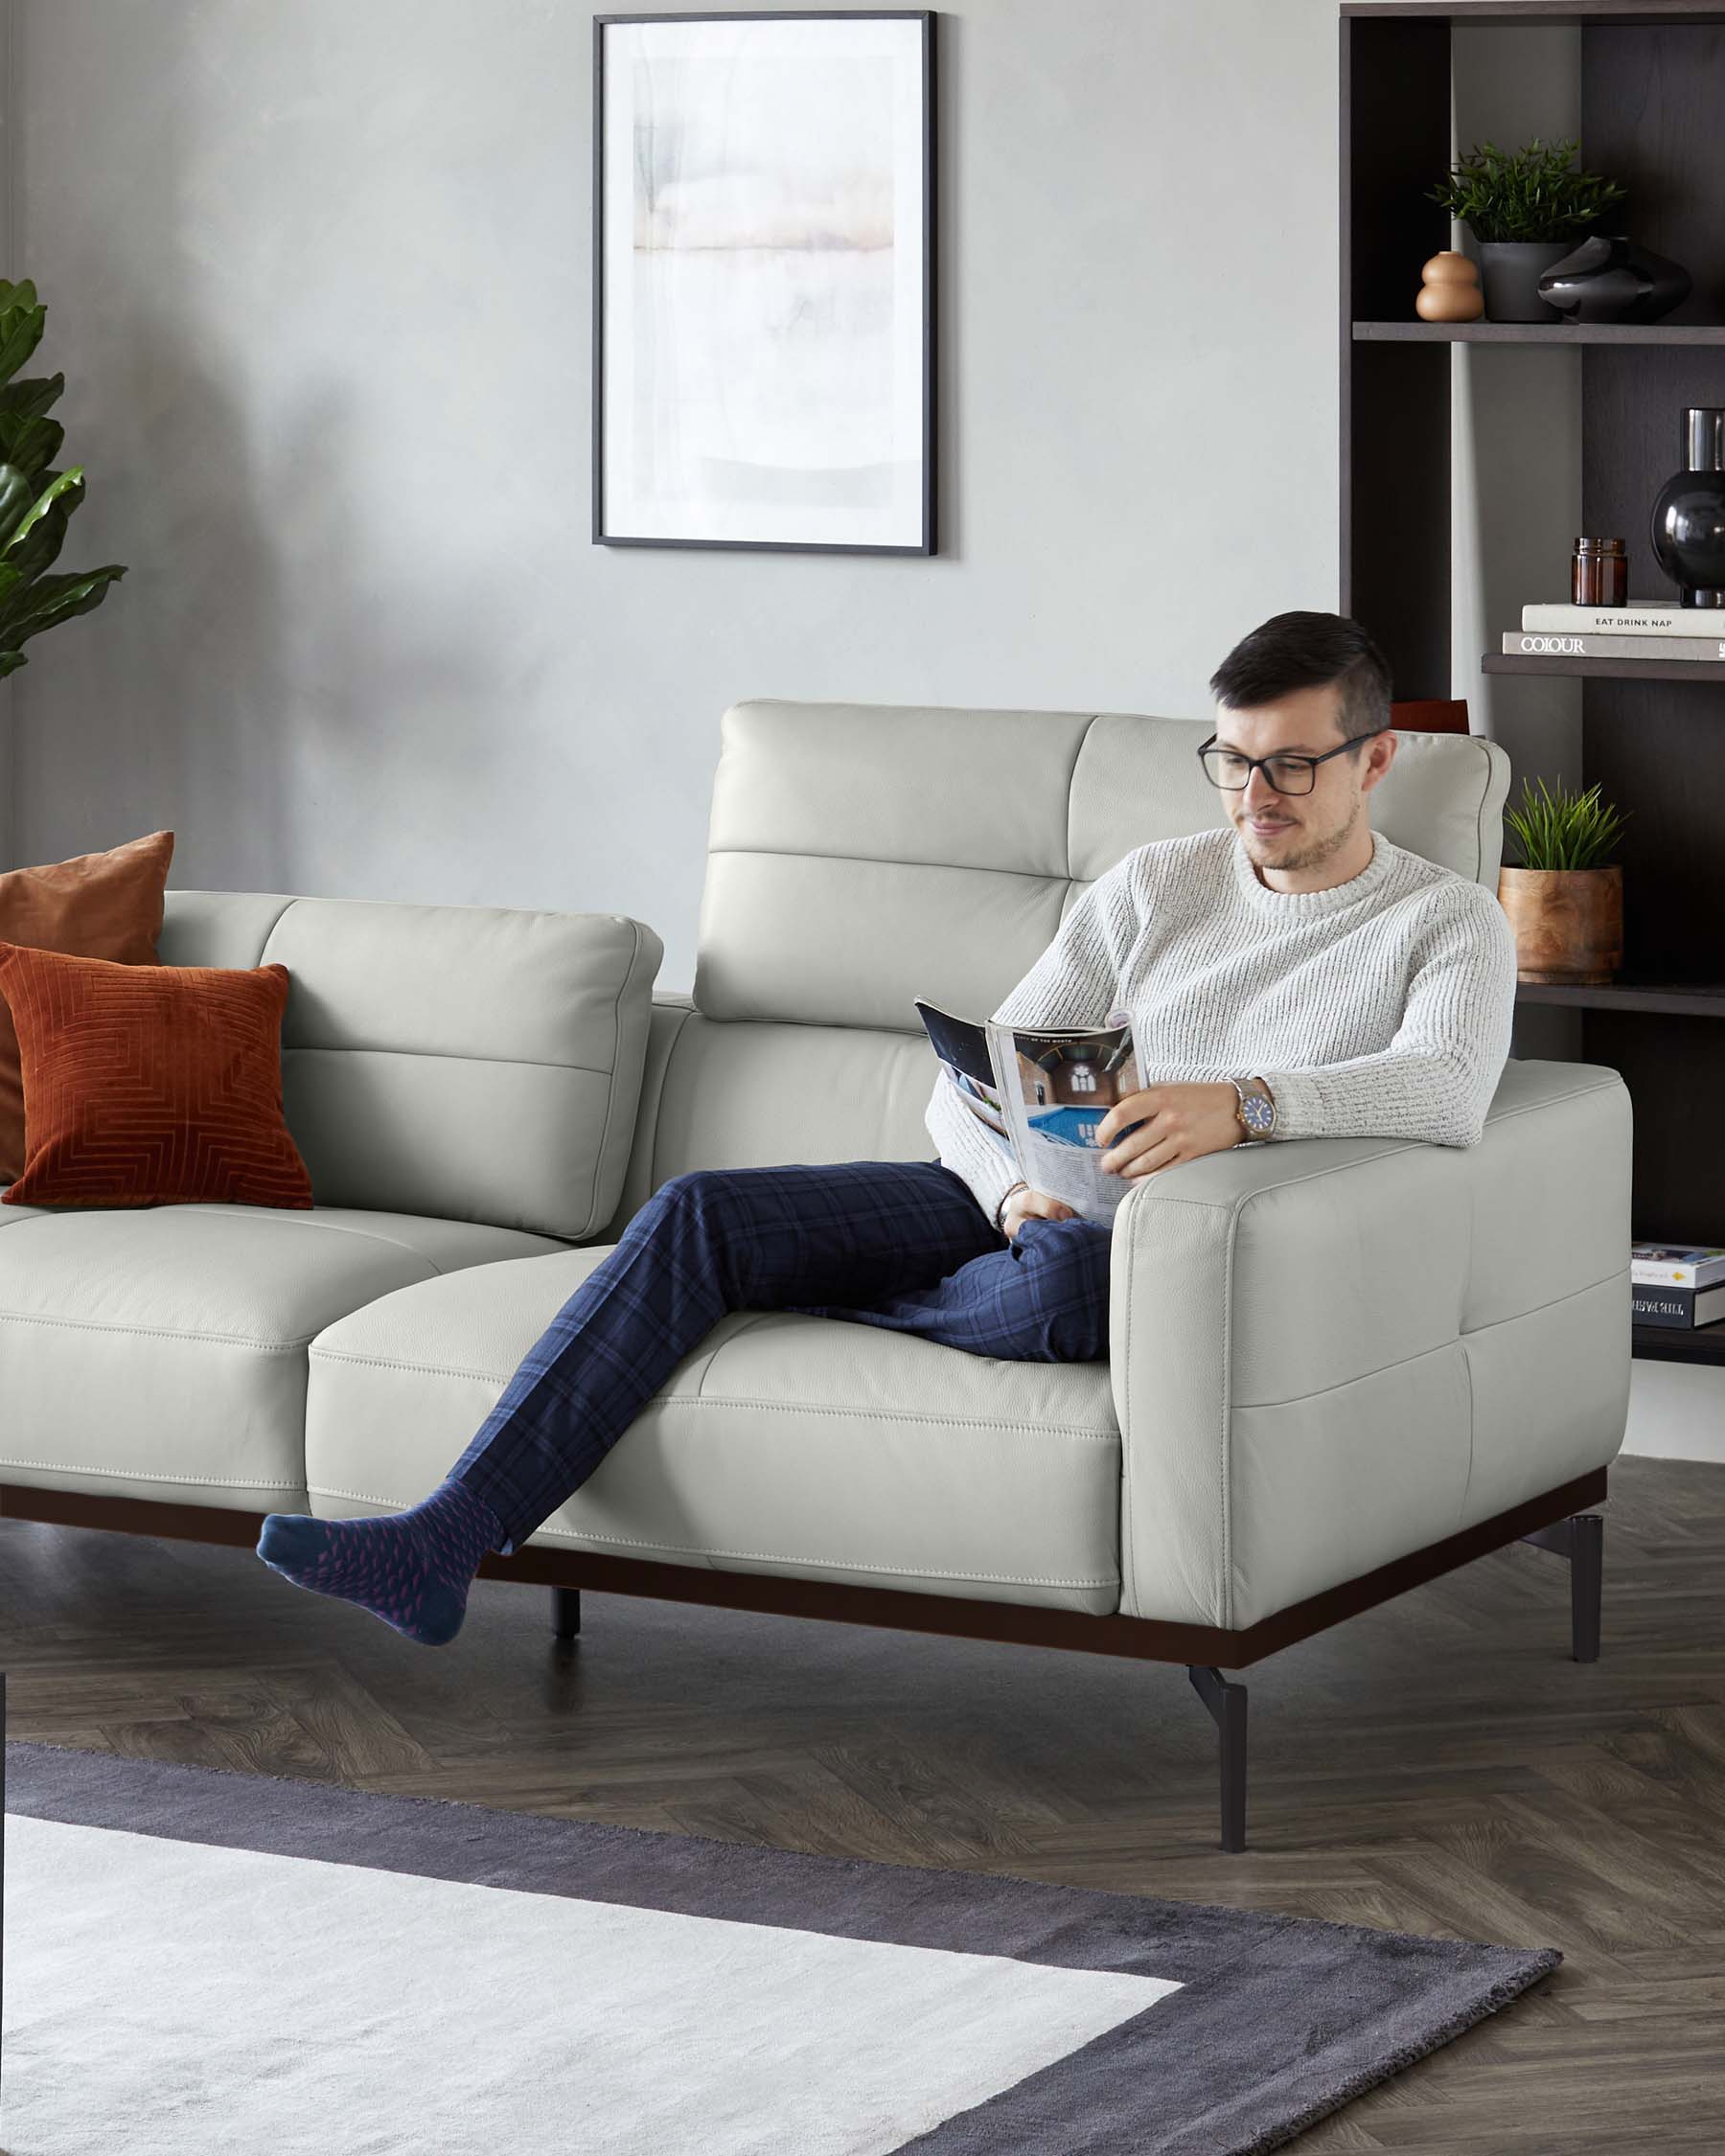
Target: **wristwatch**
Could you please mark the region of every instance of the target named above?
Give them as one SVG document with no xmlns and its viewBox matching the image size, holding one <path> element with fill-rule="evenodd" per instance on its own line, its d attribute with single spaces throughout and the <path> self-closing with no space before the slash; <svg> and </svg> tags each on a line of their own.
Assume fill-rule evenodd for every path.
<svg viewBox="0 0 1725 2156">
<path fill-rule="evenodd" d="M 1236 1142 L 1245 1143 L 1266 1140 L 1273 1135 L 1276 1128 L 1277 1112 L 1273 1093 L 1261 1076 L 1230 1079 L 1239 1097 L 1235 1114 L 1243 1129 L 1244 1136 Z"/>
<path fill-rule="evenodd" d="M 994 1226 L 997 1231 L 1004 1233 L 1002 1218 L 1005 1204 L 1018 1189 L 1029 1187 L 1022 1179 L 1012 1184 L 998 1203 L 994 1217 Z"/>
</svg>

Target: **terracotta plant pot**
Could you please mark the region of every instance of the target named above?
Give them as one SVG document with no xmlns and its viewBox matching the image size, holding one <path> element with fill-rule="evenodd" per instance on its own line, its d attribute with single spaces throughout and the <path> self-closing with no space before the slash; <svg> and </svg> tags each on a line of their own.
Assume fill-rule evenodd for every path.
<svg viewBox="0 0 1725 2156">
<path fill-rule="evenodd" d="M 1499 897 L 1511 925 L 1517 953 L 1520 981 L 1576 985 L 1608 983 L 1622 962 L 1622 866 L 1614 866 L 1576 870 L 1537 870 L 1507 866 L 1500 869 Z"/>
</svg>

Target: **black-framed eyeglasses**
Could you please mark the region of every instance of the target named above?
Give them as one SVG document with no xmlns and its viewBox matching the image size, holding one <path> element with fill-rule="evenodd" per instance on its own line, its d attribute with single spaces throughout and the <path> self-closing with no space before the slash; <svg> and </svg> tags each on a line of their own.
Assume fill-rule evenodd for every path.
<svg viewBox="0 0 1725 2156">
<path fill-rule="evenodd" d="M 1282 794 L 1307 794 L 1314 789 L 1316 766 L 1358 745 L 1363 741 L 1391 728 L 1387 725 L 1355 737 L 1320 755 L 1282 753 L 1254 759 L 1238 750 L 1217 747 L 1215 735 L 1196 751 L 1210 784 L 1224 791 L 1243 791 L 1249 785 L 1253 768 L 1261 768 L 1271 789 Z"/>
</svg>

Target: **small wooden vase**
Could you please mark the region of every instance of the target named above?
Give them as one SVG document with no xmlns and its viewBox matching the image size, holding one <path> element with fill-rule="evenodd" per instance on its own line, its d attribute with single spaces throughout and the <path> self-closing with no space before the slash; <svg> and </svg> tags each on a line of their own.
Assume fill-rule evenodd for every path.
<svg viewBox="0 0 1725 2156">
<path fill-rule="evenodd" d="M 1622 963 L 1622 892 L 1621 865 L 1593 869 L 1550 871 L 1506 866 L 1500 869 L 1499 896 L 1514 933 L 1519 979 L 1525 982 L 1579 985 L 1606 985 Z"/>
<path fill-rule="evenodd" d="M 1484 302 L 1476 265 L 1466 255 L 1446 249 L 1427 261 L 1422 269 L 1423 284 L 1414 303 L 1417 316 L 1429 322 L 1463 322 L 1478 319 L 1484 314 Z"/>
</svg>

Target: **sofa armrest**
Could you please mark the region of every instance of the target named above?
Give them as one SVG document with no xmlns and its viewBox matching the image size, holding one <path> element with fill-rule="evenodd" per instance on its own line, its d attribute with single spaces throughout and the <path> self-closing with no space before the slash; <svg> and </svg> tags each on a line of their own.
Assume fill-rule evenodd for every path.
<svg viewBox="0 0 1725 2156">
<path fill-rule="evenodd" d="M 1605 1463 L 1619 1451 L 1626 1420 L 1630 1359 L 1630 1098 L 1617 1072 L 1587 1065 L 1510 1061 L 1478 1144 L 1464 1149 L 1377 1137 L 1274 1142 L 1210 1156 L 1138 1181 L 1115 1214 L 1111 1259 L 1110 1369 L 1122 1443 L 1121 1613 L 1235 1630 L 1483 1521 Z"/>
</svg>

